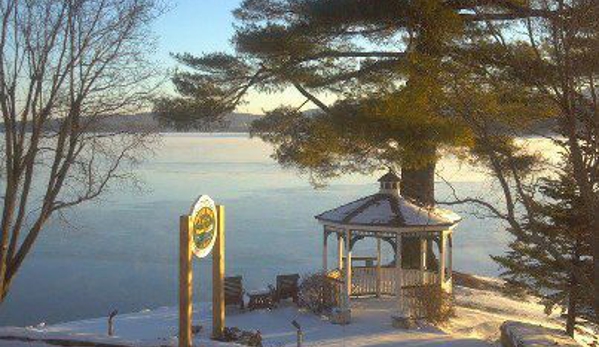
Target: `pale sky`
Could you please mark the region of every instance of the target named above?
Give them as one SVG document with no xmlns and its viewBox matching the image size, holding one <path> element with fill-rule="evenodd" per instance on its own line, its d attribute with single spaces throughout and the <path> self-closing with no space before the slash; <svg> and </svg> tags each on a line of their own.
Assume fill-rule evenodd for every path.
<svg viewBox="0 0 599 347">
<path fill-rule="evenodd" d="M 233 34 L 233 18 L 231 11 L 238 6 L 241 0 L 171 0 L 171 9 L 159 19 L 154 27 L 158 38 L 158 54 L 157 58 L 162 66 L 171 68 L 175 67 L 175 63 L 169 56 L 169 52 L 186 52 L 197 54 L 219 51 L 233 52 L 229 41 Z M 248 99 L 249 104 L 240 107 L 238 111 L 261 114 L 265 110 L 270 110 L 282 104 L 299 106 L 305 99 L 295 90 L 289 90 L 282 94 L 270 95 L 251 93 Z"/>
</svg>

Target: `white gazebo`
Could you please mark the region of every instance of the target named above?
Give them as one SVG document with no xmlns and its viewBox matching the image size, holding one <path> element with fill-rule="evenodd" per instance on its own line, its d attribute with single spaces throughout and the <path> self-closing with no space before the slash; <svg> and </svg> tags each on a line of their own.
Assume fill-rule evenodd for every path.
<svg viewBox="0 0 599 347">
<path fill-rule="evenodd" d="M 365 197 L 320 214 L 315 217 L 324 227 L 322 264 L 324 272 L 340 286 L 338 305 L 349 317 L 350 298 L 358 296 L 373 296 L 392 295 L 397 296 L 399 314 L 410 316 L 418 315 L 411 310 L 410 292 L 426 285 L 440 285 L 445 291 L 452 291 L 452 238 L 453 230 L 461 218 L 454 212 L 433 207 L 421 207 L 400 196 L 400 178 L 390 171 L 379 179 L 380 189 L 378 193 Z M 375 238 L 377 247 L 375 255 L 366 257 L 352 257 L 352 250 L 356 242 L 366 238 Z M 328 263 L 328 249 L 329 237 L 332 233 L 337 237 L 337 262 L 331 268 Z M 381 245 L 383 241 L 391 244 L 395 259 L 387 264 L 382 264 Z"/>
</svg>

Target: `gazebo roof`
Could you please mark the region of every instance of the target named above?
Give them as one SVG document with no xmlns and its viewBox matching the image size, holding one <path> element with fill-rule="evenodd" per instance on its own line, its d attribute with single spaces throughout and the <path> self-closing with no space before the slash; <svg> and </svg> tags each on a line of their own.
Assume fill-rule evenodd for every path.
<svg viewBox="0 0 599 347">
<path fill-rule="evenodd" d="M 382 187 L 380 192 L 357 200 L 317 215 L 315 218 L 325 225 L 356 227 L 364 227 L 371 229 L 378 227 L 382 229 L 393 229 L 399 232 L 403 229 L 412 231 L 417 230 L 427 231 L 447 229 L 460 221 L 462 217 L 451 211 L 433 207 L 429 208 L 421 207 L 409 201 L 401 196 L 398 190 L 394 191 Z M 388 174 L 381 178 L 379 182 L 387 182 Z"/>
</svg>

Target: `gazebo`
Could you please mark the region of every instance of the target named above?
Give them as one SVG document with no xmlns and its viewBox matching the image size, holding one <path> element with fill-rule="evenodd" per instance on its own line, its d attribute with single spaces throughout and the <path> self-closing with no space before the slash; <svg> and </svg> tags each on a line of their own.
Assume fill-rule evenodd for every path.
<svg viewBox="0 0 599 347">
<path fill-rule="evenodd" d="M 438 285 L 446 291 L 452 291 L 452 231 L 461 219 L 458 215 L 451 211 L 433 207 L 421 207 L 400 195 L 400 178 L 390 171 L 379 179 L 380 189 L 378 193 L 365 197 L 320 214 L 314 217 L 324 226 L 322 264 L 324 273 L 338 284 L 338 304 L 348 320 L 350 316 L 350 298 L 360 296 L 373 296 L 392 295 L 397 297 L 399 315 L 417 317 L 411 306 L 414 291 L 424 285 Z M 352 250 L 357 242 L 366 238 L 376 238 L 376 252 L 374 256 L 360 257 L 352 256 Z M 328 249 L 329 237 L 334 234 L 337 239 L 337 262 L 334 267 L 329 268 L 328 259 Z M 381 245 L 383 241 L 389 243 L 393 250 L 394 259 L 386 264 L 382 264 Z"/>
</svg>

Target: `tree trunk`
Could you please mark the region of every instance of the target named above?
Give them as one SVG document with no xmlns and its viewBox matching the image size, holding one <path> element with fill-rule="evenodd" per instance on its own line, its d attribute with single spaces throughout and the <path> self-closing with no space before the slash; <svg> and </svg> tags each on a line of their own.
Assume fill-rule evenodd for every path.
<svg viewBox="0 0 599 347">
<path fill-rule="evenodd" d="M 414 170 L 410 169 L 402 168 L 400 189 L 402 196 L 421 206 L 431 206 L 435 204 L 434 193 L 434 182 L 435 162 L 424 168 Z M 421 254 L 420 247 L 420 239 L 416 238 L 404 237 L 402 243 L 401 250 L 402 268 L 419 268 Z M 431 251 L 429 255 L 429 262 L 434 260 L 434 253 Z M 432 241 L 428 246 L 432 248 Z"/>
<path fill-rule="evenodd" d="M 593 221 L 593 238 L 592 243 L 593 265 L 593 299 L 594 319 L 596 322 L 599 321 L 599 218 L 597 214 L 599 211 L 594 214 Z M 599 204 L 595 204 L 596 208 Z"/>
<path fill-rule="evenodd" d="M 431 206 L 435 204 L 434 191 L 434 184 L 435 162 L 423 168 L 419 169 L 409 169 L 403 168 L 401 174 L 401 182 L 400 187 L 402 196 L 409 199 L 418 204 L 424 206 Z"/>
<path fill-rule="evenodd" d="M 577 313 L 577 282 L 575 276 L 572 275 L 570 283 L 567 314 L 566 327 L 566 332 L 569 336 L 574 337 L 575 324 Z"/>
</svg>

